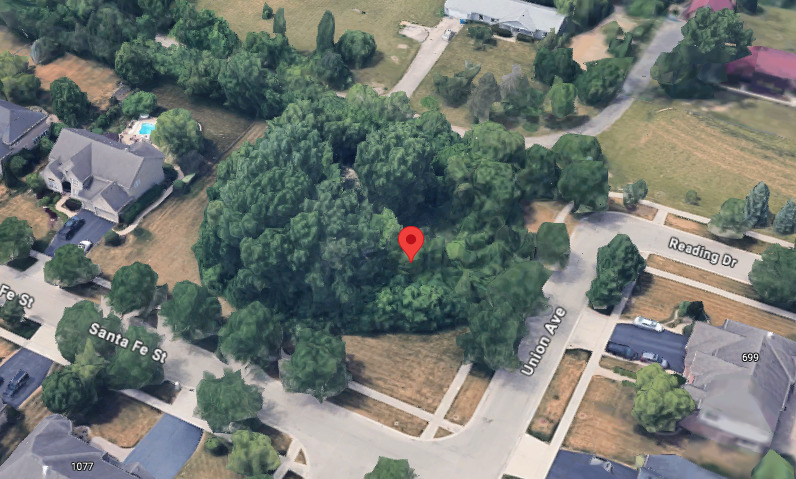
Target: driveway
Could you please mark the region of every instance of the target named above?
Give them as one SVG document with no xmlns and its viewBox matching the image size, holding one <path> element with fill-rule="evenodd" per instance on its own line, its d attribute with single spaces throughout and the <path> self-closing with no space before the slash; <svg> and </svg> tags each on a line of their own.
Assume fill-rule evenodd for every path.
<svg viewBox="0 0 796 479">
<path fill-rule="evenodd" d="M 17 372 L 21 369 L 27 372 L 30 377 L 23 387 L 16 392 L 11 398 L 4 397 L 3 401 L 17 409 L 28 396 L 39 387 L 46 376 L 52 364 L 51 360 L 45 357 L 23 348 L 15 352 L 0 368 L 0 377 L 4 380 L 0 388 L 4 393 L 8 383 Z"/>
<path fill-rule="evenodd" d="M 639 328 L 630 324 L 617 324 L 610 340 L 614 342 L 627 345 L 640 354 L 644 352 L 651 352 L 659 355 L 668 361 L 670 369 L 682 374 L 684 369 L 685 347 L 688 337 L 665 330 L 660 333 Z"/>
<path fill-rule="evenodd" d="M 45 252 L 46 255 L 53 256 L 55 251 L 61 246 L 68 244 L 77 244 L 81 241 L 86 240 L 90 241 L 95 244 L 99 242 L 105 233 L 111 229 L 114 223 L 108 220 L 99 217 L 88 211 L 82 210 L 74 216 L 84 219 L 85 223 L 75 234 L 70 240 L 67 240 L 60 235 L 60 231 L 54 238 Z"/>
<path fill-rule="evenodd" d="M 195 451 L 202 436 L 202 430 L 180 419 L 165 413 L 156 424 L 136 446 L 123 462 L 126 464 L 139 463 L 156 479 L 173 479 Z"/>
<path fill-rule="evenodd" d="M 444 17 L 438 25 L 429 31 L 428 36 L 421 44 L 420 48 L 414 59 L 407 69 L 403 76 L 390 93 L 402 91 L 409 97 L 411 96 L 436 63 L 450 42 L 443 39 L 442 36 L 446 29 L 450 29 L 457 33 L 463 28 L 458 18 Z"/>
</svg>

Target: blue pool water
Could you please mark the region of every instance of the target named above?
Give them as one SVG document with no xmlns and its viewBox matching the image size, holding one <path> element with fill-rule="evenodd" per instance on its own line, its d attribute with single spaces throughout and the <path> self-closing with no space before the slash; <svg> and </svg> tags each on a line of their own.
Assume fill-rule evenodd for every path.
<svg viewBox="0 0 796 479">
<path fill-rule="evenodd" d="M 147 135 L 151 134 L 151 132 L 155 130 L 156 126 L 155 124 L 149 123 L 143 123 L 140 128 L 139 133 L 143 135 Z"/>
</svg>

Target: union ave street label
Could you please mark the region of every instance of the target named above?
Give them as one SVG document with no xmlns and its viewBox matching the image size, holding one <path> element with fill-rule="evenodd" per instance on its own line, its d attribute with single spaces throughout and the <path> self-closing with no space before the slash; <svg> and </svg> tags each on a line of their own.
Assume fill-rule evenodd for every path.
<svg viewBox="0 0 796 479">
<path fill-rule="evenodd" d="M 543 326 L 549 335 L 543 335 L 539 340 L 535 348 L 531 349 L 528 360 L 523 365 L 520 372 L 527 376 L 532 376 L 546 351 L 551 341 L 551 337 L 554 336 L 563 318 L 566 314 L 566 309 L 557 306 L 551 319 Z"/>
</svg>

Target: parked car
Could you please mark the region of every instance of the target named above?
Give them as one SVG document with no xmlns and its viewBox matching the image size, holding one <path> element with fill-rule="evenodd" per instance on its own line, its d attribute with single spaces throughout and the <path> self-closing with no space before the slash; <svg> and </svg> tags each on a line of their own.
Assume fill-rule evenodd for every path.
<svg viewBox="0 0 796 479">
<path fill-rule="evenodd" d="M 605 351 L 615 355 L 629 360 L 633 360 L 638 359 L 638 354 L 632 350 L 629 346 L 622 344 L 609 341 L 606 346 Z"/>
<path fill-rule="evenodd" d="M 9 397 L 13 396 L 17 391 L 23 387 L 29 378 L 28 373 L 23 370 L 19 370 L 9 382 L 6 388 L 5 395 Z"/>
<path fill-rule="evenodd" d="M 651 330 L 658 332 L 662 332 L 664 329 L 662 325 L 656 321 L 641 316 L 637 316 L 633 321 L 633 325 L 640 328 L 644 329 Z"/>
<path fill-rule="evenodd" d="M 442 39 L 448 41 L 450 41 L 453 37 L 456 34 L 450 29 L 446 29 L 442 36 Z"/>
<path fill-rule="evenodd" d="M 669 365 L 668 361 L 657 354 L 650 352 L 643 352 L 640 357 L 641 361 L 651 363 L 656 362 L 660 364 L 664 369 L 668 369 Z"/>
<path fill-rule="evenodd" d="M 83 253 L 88 253 L 91 248 L 92 248 L 93 244 L 91 241 L 86 240 L 82 241 L 78 244 L 79 248 L 85 252 Z"/>
<path fill-rule="evenodd" d="M 60 232 L 63 237 L 68 240 L 72 238 L 77 231 L 84 225 L 85 221 L 84 219 L 76 217 L 72 217 L 66 222 Z"/>
</svg>

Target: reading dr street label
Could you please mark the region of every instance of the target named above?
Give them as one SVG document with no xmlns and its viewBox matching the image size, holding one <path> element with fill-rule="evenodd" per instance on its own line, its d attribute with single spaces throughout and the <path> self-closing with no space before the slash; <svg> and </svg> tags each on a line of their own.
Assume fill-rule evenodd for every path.
<svg viewBox="0 0 796 479">
<path fill-rule="evenodd" d="M 713 265 L 719 264 L 719 260 L 721 260 L 721 265 L 733 268 L 737 264 L 738 260 L 734 258 L 728 253 L 721 254 L 717 252 L 713 252 L 706 249 L 703 244 L 693 245 L 682 242 L 678 238 L 673 236 L 669 239 L 668 247 L 671 249 L 695 256 L 708 261 Z"/>
</svg>

